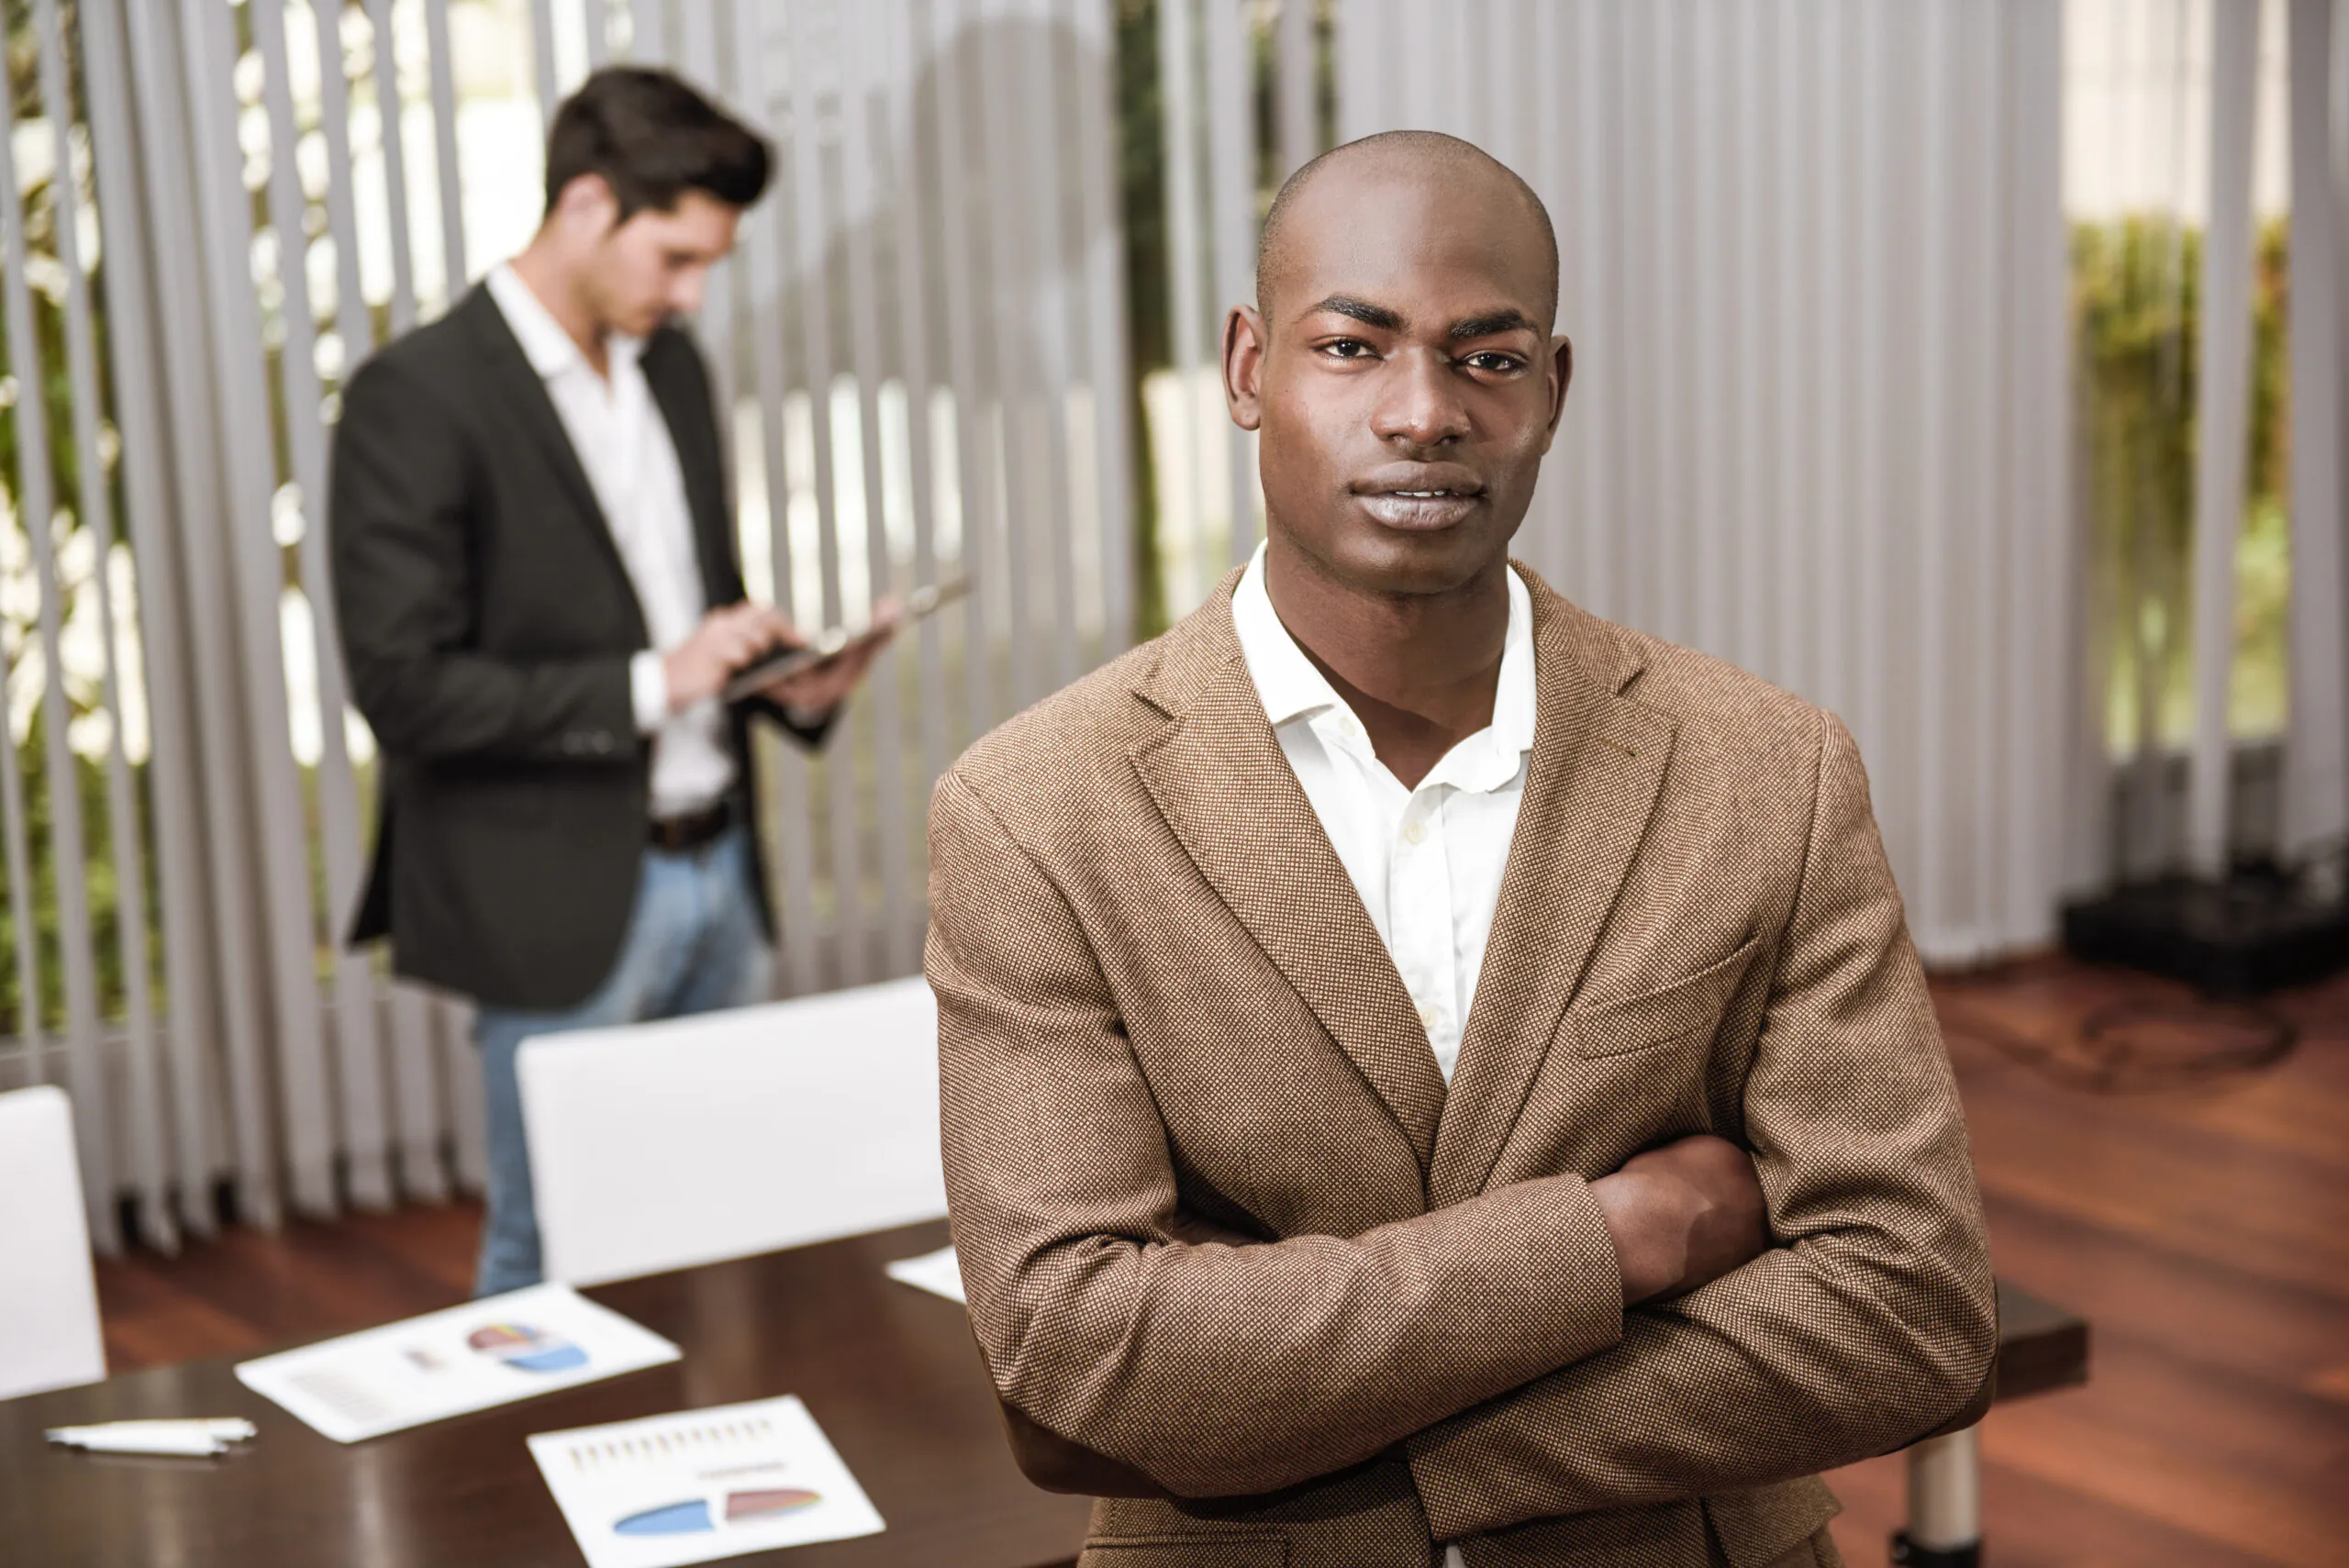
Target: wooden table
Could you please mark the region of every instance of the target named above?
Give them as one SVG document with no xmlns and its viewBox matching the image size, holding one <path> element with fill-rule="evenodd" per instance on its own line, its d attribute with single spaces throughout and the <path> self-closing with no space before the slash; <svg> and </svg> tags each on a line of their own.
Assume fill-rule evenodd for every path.
<svg viewBox="0 0 2349 1568">
<path fill-rule="evenodd" d="M 1996 1365 L 1995 1401 L 1998 1403 L 2087 1383 L 2088 1373 L 2089 1325 L 2076 1314 L 2000 1280 L 1997 1283 L 2000 1336 Z"/>
<path fill-rule="evenodd" d="M 230 1360 L 192 1362 L 0 1405 L 0 1562 L 99 1568 L 135 1564 L 416 1568 L 575 1566 L 583 1561 L 523 1442 L 528 1434 L 792 1393 L 801 1396 L 889 1526 L 881 1535 L 728 1560 L 816 1568 L 952 1564 L 957 1568 L 1036 1568 L 1070 1563 L 1085 1535 L 1089 1502 L 1037 1491 L 1015 1469 L 961 1307 L 886 1278 L 883 1265 L 945 1244 L 942 1220 L 594 1288 L 585 1293 L 680 1344 L 683 1362 L 346 1447 L 323 1438 L 235 1381 Z M 256 1441 L 218 1461 L 163 1460 L 72 1453 L 46 1444 L 42 1429 L 134 1417 L 247 1415 L 262 1429 Z M 2076 1317 L 2001 1284 L 1998 1400 L 2001 1402 L 2085 1380 L 2087 1329 Z"/>
<path fill-rule="evenodd" d="M 528 1434 L 787 1394 L 800 1396 L 888 1524 L 880 1535 L 729 1560 L 815 1568 L 953 1564 L 960 1568 L 1032 1568 L 1070 1562 L 1083 1541 L 1089 1503 L 1036 1490 L 1015 1469 L 963 1309 L 885 1277 L 883 1265 L 945 1244 L 944 1222 L 933 1222 L 590 1289 L 586 1294 L 681 1345 L 682 1362 L 347 1446 L 329 1441 L 235 1381 L 229 1361 L 199 1362 L 0 1404 L 0 1561 L 10 1564 L 265 1568 L 467 1568 L 576 1567 L 583 1560 L 524 1444 Z M 247 1416 L 261 1428 L 256 1440 L 213 1462 L 69 1453 L 45 1443 L 42 1429 L 136 1417 Z"/>
<path fill-rule="evenodd" d="M 1979 1568 L 1983 1558 L 1978 1423 L 1922 1440 L 1908 1448 L 1909 1516 L 1906 1528 L 1894 1533 L 1890 1562 L 1911 1568 Z M 1999 1336 L 1991 1396 L 1993 1405 L 2086 1382 L 2087 1376 L 2089 1329 L 2085 1319 L 2000 1280 L 1997 1283 Z"/>
</svg>

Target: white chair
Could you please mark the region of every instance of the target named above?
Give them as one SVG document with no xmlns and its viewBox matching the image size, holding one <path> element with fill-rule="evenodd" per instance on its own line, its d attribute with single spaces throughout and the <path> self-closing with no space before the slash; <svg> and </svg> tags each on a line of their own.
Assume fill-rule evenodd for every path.
<svg viewBox="0 0 2349 1568">
<path fill-rule="evenodd" d="M 941 1217 L 946 1208 L 939 1145 L 936 1006 L 925 982 L 917 978 L 775 1004 L 655 1023 L 541 1037 L 522 1044 L 517 1064 L 547 1278 L 589 1284 Z"/>
<path fill-rule="evenodd" d="M 0 1399 L 103 1380 L 106 1369 L 69 1098 L 56 1086 L 38 1086 L 0 1095 Z"/>
</svg>

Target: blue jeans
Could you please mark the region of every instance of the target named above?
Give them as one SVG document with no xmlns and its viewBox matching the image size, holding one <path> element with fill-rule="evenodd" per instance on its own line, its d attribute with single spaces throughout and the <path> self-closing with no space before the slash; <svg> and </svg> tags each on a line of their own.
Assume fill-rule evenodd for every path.
<svg viewBox="0 0 2349 1568">
<path fill-rule="evenodd" d="M 518 1047 L 536 1036 L 685 1016 L 768 1000 L 773 955 L 752 899 L 747 831 L 738 827 L 707 845 L 677 854 L 649 849 L 622 945 L 609 974 L 585 1000 L 568 1009 L 539 1011 L 481 1006 L 474 1027 L 485 1088 L 488 1197 L 475 1292 L 482 1296 L 537 1283 L 541 1279 L 540 1248 L 516 1071 Z"/>
</svg>

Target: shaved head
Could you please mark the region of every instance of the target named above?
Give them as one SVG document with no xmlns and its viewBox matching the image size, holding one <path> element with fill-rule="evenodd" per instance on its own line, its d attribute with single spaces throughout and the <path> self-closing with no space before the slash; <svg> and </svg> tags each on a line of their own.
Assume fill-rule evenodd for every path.
<svg viewBox="0 0 2349 1568">
<path fill-rule="evenodd" d="M 1495 224 L 1520 224 L 1546 260 L 1547 314 L 1539 325 L 1545 332 L 1554 322 L 1558 292 L 1559 260 L 1554 232 L 1548 213 L 1536 193 L 1514 172 L 1469 141 L 1431 130 L 1397 130 L 1373 135 L 1331 150 L 1303 165 L 1284 183 L 1272 203 L 1261 232 L 1256 259 L 1257 307 L 1267 316 L 1273 315 L 1272 299 L 1286 272 L 1301 226 L 1364 222 L 1381 187 L 1398 181 L 1432 180 L 1475 191 Z M 1308 199 L 1310 193 L 1327 181 L 1326 202 Z"/>
</svg>

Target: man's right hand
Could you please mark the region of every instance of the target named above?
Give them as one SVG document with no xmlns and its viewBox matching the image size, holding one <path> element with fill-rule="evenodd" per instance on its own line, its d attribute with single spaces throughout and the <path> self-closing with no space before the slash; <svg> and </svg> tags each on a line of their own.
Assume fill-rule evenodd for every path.
<svg viewBox="0 0 2349 1568">
<path fill-rule="evenodd" d="M 1744 1150 L 1720 1138 L 1699 1133 L 1636 1155 L 1616 1173 L 1590 1184 L 1613 1239 L 1626 1306 L 1691 1290 L 1753 1260 L 1771 1245 L 1765 1205 L 1750 1155 Z"/>
<path fill-rule="evenodd" d="M 710 610 L 686 640 L 662 657 L 670 711 L 675 714 L 718 694 L 733 673 L 771 650 L 796 642 L 786 621 L 772 608 L 747 601 Z"/>
</svg>

